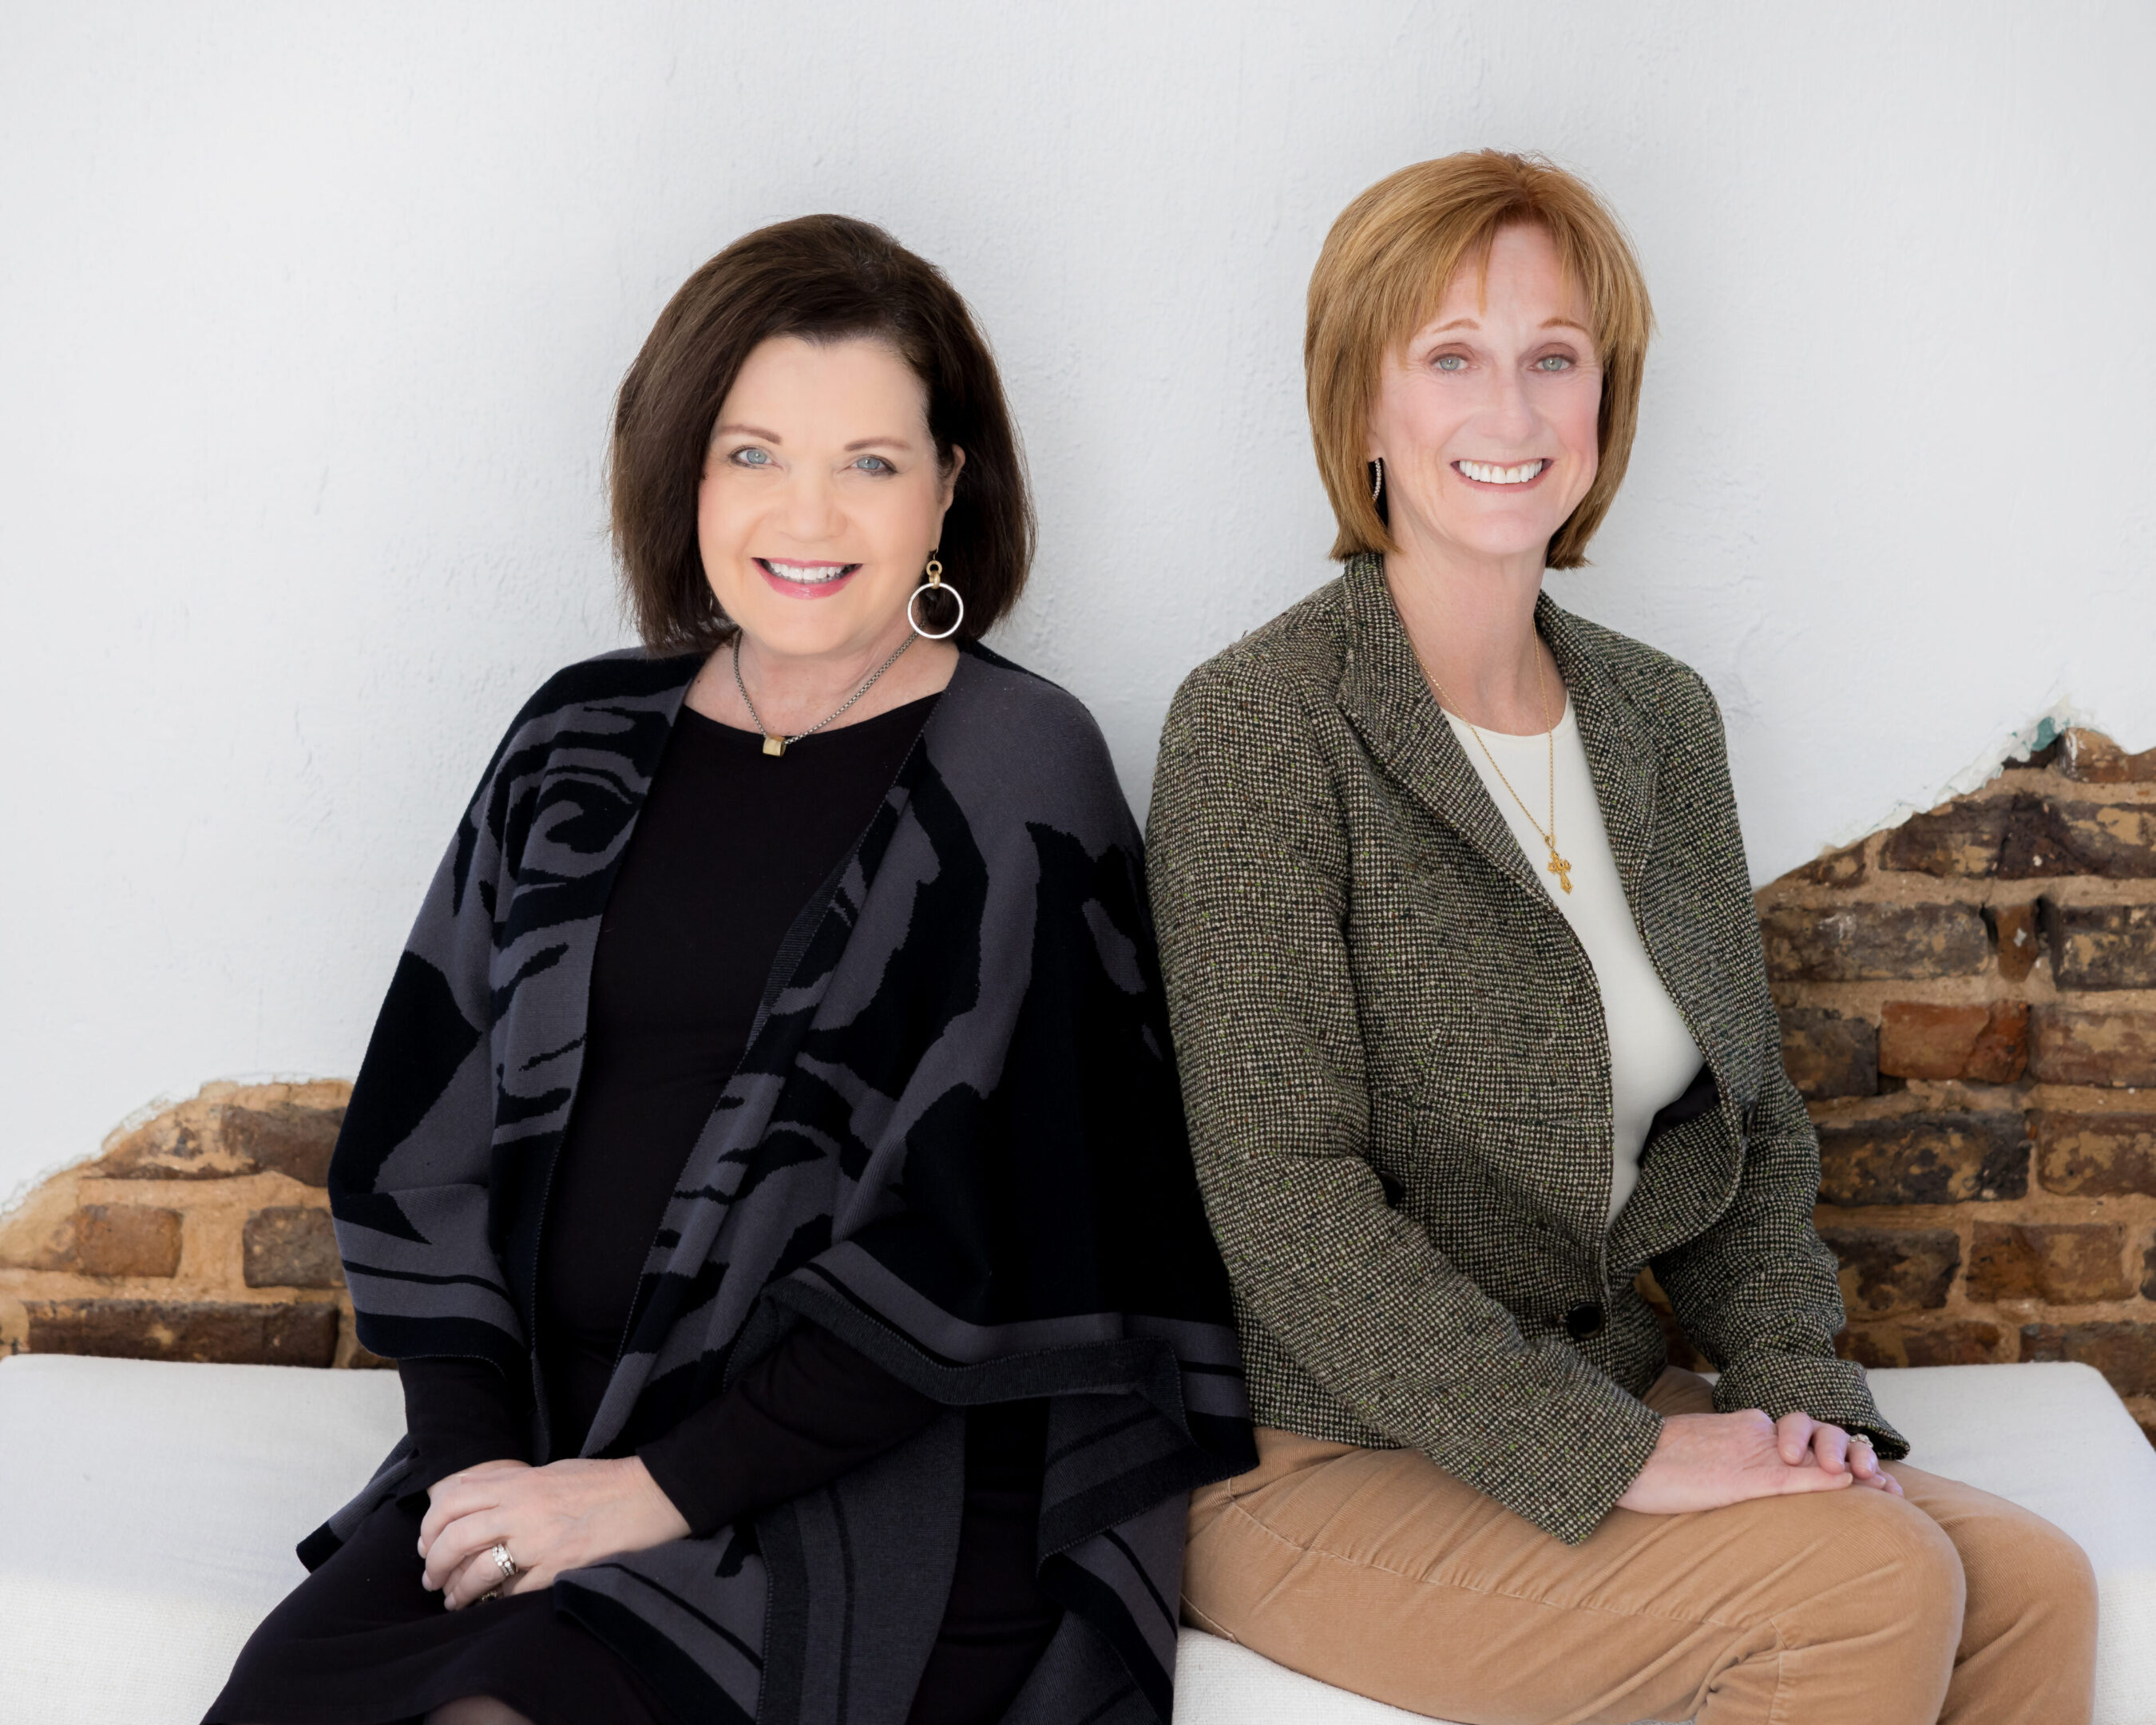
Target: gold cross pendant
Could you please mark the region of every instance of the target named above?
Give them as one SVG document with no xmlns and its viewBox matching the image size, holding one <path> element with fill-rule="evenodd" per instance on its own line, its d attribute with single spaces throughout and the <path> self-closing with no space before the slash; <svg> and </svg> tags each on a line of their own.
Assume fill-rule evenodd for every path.
<svg viewBox="0 0 2156 1725">
<path fill-rule="evenodd" d="M 787 739 L 782 735 L 768 734 L 764 737 L 762 752 L 767 757 L 782 757 L 787 746 Z"/>
<path fill-rule="evenodd" d="M 1568 895 L 1573 889 L 1569 877 L 1572 865 L 1561 856 L 1553 844 L 1548 845 L 1549 859 L 1547 867 L 1548 871 L 1558 876 L 1563 891 Z"/>
</svg>

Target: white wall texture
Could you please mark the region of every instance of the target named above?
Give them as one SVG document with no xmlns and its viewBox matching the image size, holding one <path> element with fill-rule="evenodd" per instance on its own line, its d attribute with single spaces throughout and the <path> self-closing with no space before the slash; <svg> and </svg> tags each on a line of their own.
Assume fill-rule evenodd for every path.
<svg viewBox="0 0 2156 1725">
<path fill-rule="evenodd" d="M 1326 225 L 1355 191 L 1404 162 L 1484 143 L 1546 151 L 1601 186 L 1634 232 L 1661 317 L 1631 479 L 1586 571 L 1552 578 L 1560 600 L 1693 662 L 1722 697 L 1757 877 L 1937 799 L 2050 711 L 2076 711 L 2133 748 L 2156 745 L 2155 464 L 2156 12 L 2143 5 L 1548 3 L 829 3 L 90 4 L 0 7 L 0 724 L 8 742 L 0 886 L 0 1204 L 151 1098 L 240 1072 L 352 1073 L 418 895 L 502 722 L 552 667 L 626 639 L 611 592 L 598 467 L 612 388 L 669 292 L 705 256 L 752 225 L 819 208 L 870 217 L 947 268 L 992 332 L 1029 442 L 1045 532 L 1034 589 L 999 644 L 1091 703 L 1142 804 L 1161 715 L 1183 670 L 1326 578 L 1328 529 L 1300 409 L 1301 295 Z"/>
</svg>

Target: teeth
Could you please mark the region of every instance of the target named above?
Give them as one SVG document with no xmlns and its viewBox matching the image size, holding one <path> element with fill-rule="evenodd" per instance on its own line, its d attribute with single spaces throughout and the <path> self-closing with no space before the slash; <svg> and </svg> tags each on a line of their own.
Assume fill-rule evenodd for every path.
<svg viewBox="0 0 2156 1725">
<path fill-rule="evenodd" d="M 759 560 L 766 569 L 780 578 L 802 584 L 819 584 L 839 578 L 858 566 L 848 563 L 827 563 L 798 564 L 766 558 Z"/>
<path fill-rule="evenodd" d="M 1517 466 L 1502 467 L 1467 460 L 1458 461 L 1455 465 L 1464 475 L 1481 483 L 1501 485 L 1522 484 L 1534 479 L 1548 463 L 1544 460 L 1537 459 Z"/>
</svg>

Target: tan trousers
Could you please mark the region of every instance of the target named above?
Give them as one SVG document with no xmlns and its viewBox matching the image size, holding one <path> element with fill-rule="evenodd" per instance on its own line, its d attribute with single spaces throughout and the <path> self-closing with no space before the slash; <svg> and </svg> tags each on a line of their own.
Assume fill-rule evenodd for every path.
<svg viewBox="0 0 2156 1725">
<path fill-rule="evenodd" d="M 1183 1596 L 1187 1620 L 1301 1673 L 1409 1711 L 1472 1725 L 1606 1725 L 1697 1719 L 1704 1725 L 2087 1725 L 2092 1711 L 2096 1614 L 2093 1575 L 2080 1547 L 2041 1517 L 1974 1488 L 1892 1463 L 1906 1498 L 1866 1488 L 1760 1500 L 1704 1512 L 1656 1517 L 1618 1509 L 1579 1547 L 1563 1545 L 1410 1450 L 1369 1450 L 1260 1428 L 1257 1470 L 1198 1492 L 1192 1503 Z M 1695 1374 L 1671 1369 L 1646 1398 L 1662 1413 L 1712 1412 L 1710 1387 Z"/>
</svg>

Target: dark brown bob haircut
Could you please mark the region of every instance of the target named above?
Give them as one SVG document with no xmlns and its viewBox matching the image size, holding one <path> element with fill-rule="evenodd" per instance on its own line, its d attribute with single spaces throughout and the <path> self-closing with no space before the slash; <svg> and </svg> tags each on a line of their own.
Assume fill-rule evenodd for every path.
<svg viewBox="0 0 2156 1725">
<path fill-rule="evenodd" d="M 1403 168 L 1365 190 L 1335 220 L 1309 283 L 1305 350 L 1307 406 L 1322 475 L 1337 521 L 1333 557 L 1398 549 L 1373 497 L 1365 457 L 1369 412 L 1378 392 L 1380 369 L 1435 314 L 1459 270 L 1486 270 L 1496 234 L 1512 224 L 1537 224 L 1551 236 L 1568 278 L 1585 296 L 1604 381 L 1598 424 L 1599 468 L 1589 489 L 1546 547 L 1546 567 L 1567 570 L 1586 563 L 1585 548 L 1615 498 L 1629 462 L 1653 316 L 1645 284 L 1620 222 L 1585 182 L 1540 157 L 1485 150 L 1453 155 Z"/>
<path fill-rule="evenodd" d="M 708 652 L 734 634 L 706 579 L 697 540 L 698 494 L 709 444 L 721 408 L 748 355 L 764 341 L 788 336 L 820 342 L 865 336 L 890 342 L 926 387 L 928 429 L 947 470 L 955 447 L 966 454 L 937 548 L 947 579 L 964 597 L 963 637 L 978 638 L 1005 614 L 1019 595 L 1030 566 L 1036 530 L 1023 459 L 992 354 L 962 299 L 940 271 L 874 225 L 846 217 L 821 213 L 778 223 L 744 235 L 696 271 L 670 300 L 619 387 L 608 463 L 613 535 L 628 603 L 645 644 L 655 653 Z"/>
</svg>

